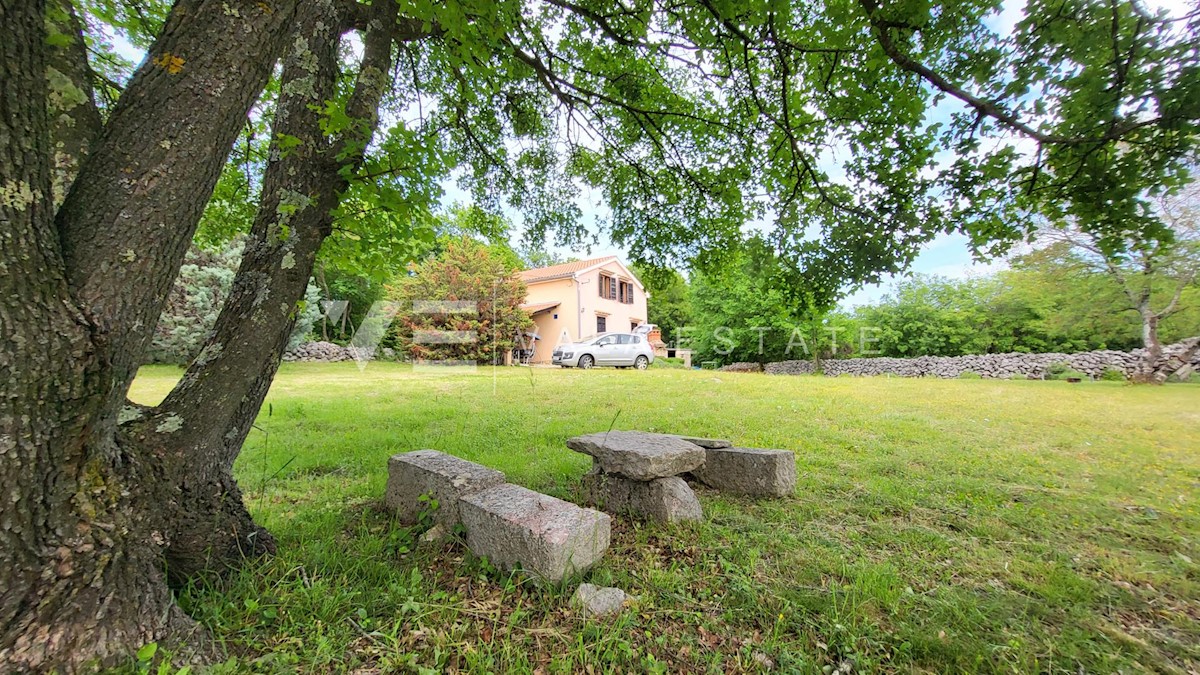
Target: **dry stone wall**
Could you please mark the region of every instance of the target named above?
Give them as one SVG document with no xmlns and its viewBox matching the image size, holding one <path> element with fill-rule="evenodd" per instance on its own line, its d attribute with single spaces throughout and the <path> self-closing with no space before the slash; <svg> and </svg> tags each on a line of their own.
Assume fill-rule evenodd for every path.
<svg viewBox="0 0 1200 675">
<path fill-rule="evenodd" d="M 283 354 L 283 361 L 316 361 L 333 362 L 351 360 L 352 356 L 347 348 L 331 342 L 317 341 L 303 343 Z"/>
<path fill-rule="evenodd" d="M 344 347 L 331 342 L 319 341 L 301 343 L 295 348 L 284 353 L 282 360 L 290 362 L 298 361 L 307 362 L 336 362 L 354 360 L 371 360 L 379 358 L 390 360 L 395 358 L 395 351 L 390 348 L 379 348 L 374 350 L 362 347 Z"/>
<path fill-rule="evenodd" d="M 955 378 L 969 372 L 988 378 L 1043 378 L 1052 364 L 1063 363 L 1091 377 L 1099 377 L 1109 368 L 1120 370 L 1129 378 L 1135 371 L 1143 352 L 1139 349 L 1128 352 L 1105 350 L 1069 354 L 1057 353 L 1028 354 L 1020 353 L 973 355 L 950 357 L 927 356 L 911 358 L 874 357 L 821 361 L 820 366 L 825 376 L 871 376 L 888 375 L 904 377 L 930 377 Z M 810 359 L 765 364 L 764 370 L 767 374 L 784 375 L 814 374 L 816 365 Z M 1165 348 L 1164 358 L 1171 358 L 1173 352 L 1181 349 L 1173 345 Z M 1193 357 L 1192 364 L 1200 369 L 1200 356 Z"/>
</svg>

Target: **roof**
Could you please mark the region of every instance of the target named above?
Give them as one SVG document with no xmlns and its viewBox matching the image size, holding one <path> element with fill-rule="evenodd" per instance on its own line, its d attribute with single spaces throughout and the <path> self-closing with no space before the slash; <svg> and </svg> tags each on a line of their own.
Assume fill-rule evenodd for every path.
<svg viewBox="0 0 1200 675">
<path fill-rule="evenodd" d="M 536 269 L 526 270 L 519 273 L 521 279 L 526 282 L 537 282 L 571 277 L 577 273 L 610 261 L 616 260 L 616 256 L 609 256 L 586 260 L 569 262 Z"/>
<path fill-rule="evenodd" d="M 519 273 L 521 280 L 527 283 L 539 283 L 552 280 L 570 278 L 603 266 L 610 263 L 615 263 L 639 289 L 646 290 L 639 279 L 614 255 L 586 260 L 569 262 L 551 266 L 523 271 Z"/>
<path fill-rule="evenodd" d="M 557 307 L 562 303 L 555 301 L 553 302 L 531 303 L 521 305 L 521 308 L 532 315 Z"/>
</svg>

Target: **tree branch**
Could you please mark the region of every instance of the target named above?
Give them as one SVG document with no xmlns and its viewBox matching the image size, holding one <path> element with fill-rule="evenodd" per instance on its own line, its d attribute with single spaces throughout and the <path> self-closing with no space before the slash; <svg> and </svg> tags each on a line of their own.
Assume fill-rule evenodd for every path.
<svg viewBox="0 0 1200 675">
<path fill-rule="evenodd" d="M 885 53 L 894 63 L 903 69 L 919 76 L 940 91 L 961 101 L 981 115 L 995 120 L 1011 130 L 1044 144 L 1074 145 L 1103 144 L 1117 140 L 1139 129 L 1160 124 L 1168 120 L 1166 115 L 1139 121 L 1129 120 L 1119 124 L 1115 115 L 1107 131 L 1097 136 L 1061 136 L 1042 132 L 1026 123 L 996 102 L 975 96 L 960 86 L 953 83 L 929 67 L 915 59 L 898 46 L 892 37 L 891 30 L 900 27 L 879 17 L 877 0 L 858 0 L 865 12 L 878 42 Z"/>
</svg>

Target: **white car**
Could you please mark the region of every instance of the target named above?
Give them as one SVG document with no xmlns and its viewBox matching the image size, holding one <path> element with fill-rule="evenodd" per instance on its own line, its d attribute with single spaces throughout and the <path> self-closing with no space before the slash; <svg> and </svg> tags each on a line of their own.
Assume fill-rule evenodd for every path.
<svg viewBox="0 0 1200 675">
<path fill-rule="evenodd" d="M 564 367 L 578 367 L 582 369 L 589 369 L 595 366 L 633 367 L 643 371 L 654 361 L 654 352 L 644 335 L 624 333 L 606 333 L 577 343 L 560 345 L 552 352 L 552 363 Z"/>
</svg>

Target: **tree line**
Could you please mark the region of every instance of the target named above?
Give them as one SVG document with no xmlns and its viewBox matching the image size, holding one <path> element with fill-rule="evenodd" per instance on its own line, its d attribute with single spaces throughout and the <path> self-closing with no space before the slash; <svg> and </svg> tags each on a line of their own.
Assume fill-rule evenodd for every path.
<svg viewBox="0 0 1200 675">
<path fill-rule="evenodd" d="M 730 363 L 739 361 L 764 362 L 810 358 L 949 356 L 1014 352 L 1071 352 L 1107 349 L 1126 351 L 1145 347 L 1143 319 L 1118 280 L 1105 271 L 1095 269 L 1077 249 L 1063 242 L 1053 242 L 1012 258 L 1007 270 L 963 279 L 918 275 L 898 281 L 883 298 L 864 306 L 815 313 L 793 302 L 776 286 L 780 263 L 764 245 L 748 246 L 736 263 L 720 271 L 668 276 L 665 282 L 651 280 L 650 322 L 659 324 L 669 345 L 695 348 L 698 360 Z M 1200 285 L 1194 279 L 1184 285 L 1174 311 L 1163 317 L 1157 328 L 1162 341 L 1169 344 L 1200 335 Z M 1162 274 L 1152 282 L 1150 302 L 1162 308 L 1173 301 L 1178 280 Z"/>
</svg>

